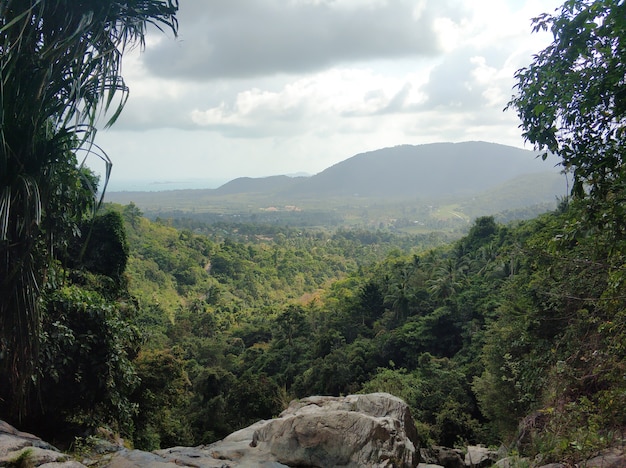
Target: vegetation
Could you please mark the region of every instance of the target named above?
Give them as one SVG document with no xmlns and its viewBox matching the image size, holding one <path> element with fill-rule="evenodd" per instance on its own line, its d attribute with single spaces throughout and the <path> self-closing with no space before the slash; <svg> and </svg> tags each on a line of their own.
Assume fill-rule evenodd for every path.
<svg viewBox="0 0 626 468">
<path fill-rule="evenodd" d="M 105 206 L 92 217 L 94 175 L 77 165 L 74 149 L 80 141 L 59 123 L 74 107 L 46 115 L 18 145 L 5 123 L 2 162 L 5 167 L 0 206 L 2 263 L 0 408 L 2 417 L 58 442 L 106 425 L 144 449 L 211 442 L 258 419 L 275 416 L 291 398 L 320 393 L 334 395 L 385 390 L 406 399 L 416 417 L 419 435 L 426 444 L 504 443 L 523 456 L 575 463 L 621 440 L 626 421 L 626 305 L 623 161 L 621 154 L 624 120 L 623 66 L 624 6 L 613 1 L 567 1 L 555 16 L 538 17 L 537 27 L 552 28 L 556 41 L 518 74 L 518 94 L 510 103 L 520 114 L 527 139 L 558 155 L 575 180 L 572 198 L 563 200 L 555 211 L 527 220 L 501 224 L 493 216 L 477 217 L 463 236 L 451 240 L 436 234 L 398 234 L 387 226 L 336 229 L 247 222 L 203 223 L 200 219 L 147 220 L 135 204 Z M 1 33 L 5 42 L 31 31 L 42 40 L 62 32 L 49 28 L 47 2 L 39 1 L 23 14 L 7 9 Z M 161 22 L 175 29 L 174 5 L 156 2 L 148 17 L 141 13 L 126 39 L 141 39 L 145 21 Z M 123 20 L 116 17 L 105 32 L 125 32 Z M 36 393 L 27 393 L 26 381 L 35 382 Z M 67 97 L 59 90 L 49 96 L 52 101 Z M 4 44 L 6 67 L 11 67 L 9 48 Z M 30 394 L 36 404 L 20 406 Z M 573 92 L 562 94 L 562 81 Z M 40 154 L 39 143 L 51 151 Z"/>
<path fill-rule="evenodd" d="M 176 31 L 176 4 L 171 1 L 108 1 L 79 3 L 69 0 L 44 0 L 16 2 L 2 0 L 0 4 L 0 63 L 2 86 L 0 125 L 0 365 L 4 378 L 0 380 L 0 409 L 15 418 L 28 413 L 30 384 L 35 379 L 41 326 L 40 292 L 44 287 L 50 265 L 95 208 L 96 179 L 82 165 L 77 168 L 77 151 L 98 155 L 110 168 L 106 155 L 93 146 L 96 120 L 100 112 L 112 108 L 113 112 L 107 123 L 112 124 L 120 113 L 127 96 L 127 89 L 120 75 L 122 53 L 126 47 L 143 43 L 146 25 L 150 23 Z"/>
<path fill-rule="evenodd" d="M 208 230 L 207 225 L 225 225 L 240 224 L 283 227 L 287 225 L 296 228 L 332 231 L 341 228 L 375 230 L 389 230 L 396 233 L 415 234 L 442 232 L 458 236 L 467 230 L 471 220 L 477 217 L 496 214 L 499 220 L 529 219 L 556 207 L 556 198 L 567 194 L 565 176 L 548 171 L 543 173 L 532 173 L 517 177 L 497 186 L 484 184 L 482 189 L 460 195 L 453 193 L 454 178 L 450 176 L 440 184 L 450 188 L 450 193 L 432 195 L 418 193 L 421 187 L 417 181 L 412 182 L 414 193 L 385 197 L 378 194 L 386 189 L 382 181 L 370 184 L 377 186 L 376 195 L 363 193 L 358 196 L 337 196 L 322 187 L 320 191 L 306 196 L 273 191 L 267 186 L 265 192 L 255 192 L 241 187 L 242 192 L 229 192 L 224 190 L 229 184 L 214 190 L 181 190 L 161 192 L 108 192 L 106 199 L 121 204 L 137 203 L 150 219 L 174 219 L 177 227 Z M 342 171 L 333 181 L 338 186 L 343 186 L 355 177 Z M 412 169 L 389 162 L 388 172 L 412 174 Z M 468 178 L 475 178 L 476 173 L 497 171 L 497 169 L 481 171 L 475 167 Z M 532 152 L 522 155 L 533 162 Z M 395 188 L 400 183 L 396 181 L 386 186 Z M 467 156 L 476 158 L 469 147 Z M 507 152 L 503 150 L 501 159 L 507 158 Z M 436 152 L 433 159 L 440 159 Z M 428 173 L 428 168 L 419 171 Z"/>
<path fill-rule="evenodd" d="M 511 443 L 525 456 L 541 452 L 555 459 L 576 458 L 610 444 L 622 424 L 624 387 L 619 376 L 622 357 L 616 351 L 614 314 L 604 306 L 610 280 L 604 265 L 594 260 L 608 240 L 585 238 L 573 243 L 562 234 L 582 215 L 578 205 L 563 203 L 560 210 L 528 221 L 503 226 L 490 217 L 478 218 L 464 237 L 450 244 L 435 246 L 429 236 L 408 238 L 383 232 L 341 230 L 333 234 L 272 226 L 224 225 L 220 232 L 237 233 L 237 237 L 198 234 L 145 219 L 134 205 L 108 207 L 124 218 L 130 254 L 126 271 L 134 310 L 126 316 L 142 338 L 130 354 L 137 380 L 124 388 L 132 423 L 118 426 L 141 448 L 211 442 L 258 419 L 275 416 L 291 398 L 320 393 L 337 395 L 354 392 L 387 391 L 404 398 L 411 405 L 423 441 L 451 445 L 463 442 Z M 83 424 L 96 421 L 93 414 L 83 418 Z M 73 403 L 73 420 L 80 413 Z M 520 420 L 527 426 L 518 433 Z M 113 414 L 111 407 L 99 414 Z"/>
</svg>

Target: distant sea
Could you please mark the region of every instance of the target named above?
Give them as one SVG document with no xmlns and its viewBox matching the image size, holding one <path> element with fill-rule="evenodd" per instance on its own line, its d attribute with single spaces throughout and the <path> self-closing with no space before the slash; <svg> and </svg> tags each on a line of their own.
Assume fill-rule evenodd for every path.
<svg viewBox="0 0 626 468">
<path fill-rule="evenodd" d="M 174 190 L 199 189 L 214 189 L 219 187 L 229 181 L 228 179 L 204 179 L 164 180 L 117 180 L 113 178 L 109 182 L 107 188 L 107 192 L 137 191 L 146 192 L 150 192 Z"/>
</svg>

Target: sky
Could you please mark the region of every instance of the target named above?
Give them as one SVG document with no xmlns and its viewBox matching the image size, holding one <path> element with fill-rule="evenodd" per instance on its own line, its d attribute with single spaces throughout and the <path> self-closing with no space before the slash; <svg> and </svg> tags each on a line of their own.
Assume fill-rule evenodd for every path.
<svg viewBox="0 0 626 468">
<path fill-rule="evenodd" d="M 178 36 L 150 31 L 144 50 L 135 49 L 125 54 L 122 73 L 131 93 L 122 115 L 113 127 L 98 132 L 96 142 L 114 163 L 109 190 L 159 189 L 172 188 L 211 188 L 238 177 L 261 177 L 283 174 L 315 174 L 356 154 L 396 145 L 480 140 L 533 149 L 522 140 L 518 117 L 513 110 L 503 111 L 514 92 L 514 72 L 530 63 L 532 56 L 551 42 L 550 33 L 532 33 L 531 19 L 542 13 L 553 13 L 563 1 L 543 0 L 180 0 Z"/>
</svg>

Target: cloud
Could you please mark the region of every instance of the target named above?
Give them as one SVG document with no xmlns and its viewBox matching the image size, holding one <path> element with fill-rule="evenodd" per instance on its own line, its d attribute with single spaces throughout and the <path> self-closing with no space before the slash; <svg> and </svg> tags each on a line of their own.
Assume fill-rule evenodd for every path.
<svg viewBox="0 0 626 468">
<path fill-rule="evenodd" d="M 191 114 L 193 122 L 200 127 L 239 137 L 257 137 L 261 135 L 296 135 L 300 133 L 340 133 L 359 132 L 365 118 L 379 115 L 405 111 L 403 108 L 417 105 L 423 98 L 419 91 L 419 74 L 399 77 L 392 77 L 365 69 L 341 69 L 337 68 L 300 78 L 275 91 L 271 91 L 254 88 L 241 91 L 230 101 L 222 101 L 217 105 L 202 109 L 196 107 Z"/>
<path fill-rule="evenodd" d="M 440 33 L 435 27 L 435 17 L 458 12 L 451 2 L 432 2 L 404 0 L 384 1 L 350 1 L 346 0 L 324 1 L 265 0 L 261 3 L 247 0 L 230 0 L 190 1 L 181 2 L 180 17 L 180 36 L 177 41 L 161 40 L 151 46 L 144 56 L 145 65 L 151 73 L 164 77 L 200 81 L 228 78 L 247 78 L 265 75 L 294 74 L 317 71 L 339 64 L 346 64 L 373 59 L 389 59 L 414 56 L 432 56 L 441 52 L 442 40 Z"/>
<path fill-rule="evenodd" d="M 530 17 L 552 9 L 560 0 L 348 0 L 182 0 L 179 39 L 150 34 L 146 52 L 134 51 L 124 57 L 124 76 L 131 89 L 130 100 L 116 125 L 99 139 L 116 164 L 117 177 L 149 172 L 163 177 L 206 174 L 212 177 L 258 176 L 303 171 L 314 173 L 356 153 L 401 144 L 417 144 L 441 141 L 485 140 L 520 146 L 522 142 L 515 112 L 502 112 L 513 91 L 514 71 L 530 63 L 531 57 L 548 43 L 545 36 L 530 35 Z"/>
</svg>

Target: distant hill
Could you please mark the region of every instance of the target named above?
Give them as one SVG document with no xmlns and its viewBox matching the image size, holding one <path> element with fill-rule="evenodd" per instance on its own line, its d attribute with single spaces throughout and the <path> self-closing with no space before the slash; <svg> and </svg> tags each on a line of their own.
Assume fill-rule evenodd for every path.
<svg viewBox="0 0 626 468">
<path fill-rule="evenodd" d="M 403 200 L 457 198 L 473 199 L 486 192 L 490 200 L 508 198 L 517 206 L 530 196 L 533 200 L 554 200 L 555 195 L 565 195 L 560 188 L 554 193 L 560 182 L 555 160 L 543 161 L 530 151 L 498 144 L 482 142 L 438 143 L 414 146 L 406 145 L 382 149 L 355 155 L 311 177 L 291 177 L 283 175 L 261 178 L 242 177 L 231 181 L 215 189 L 170 191 L 166 192 L 107 192 L 106 200 L 121 203 L 135 202 L 141 208 L 153 211 L 211 209 L 217 206 L 227 207 L 244 202 L 248 208 L 275 203 L 290 204 L 329 200 L 350 199 Z M 551 174 L 547 184 L 546 174 Z"/>
<path fill-rule="evenodd" d="M 302 179 L 301 177 L 296 178 L 283 175 L 260 178 L 241 177 L 233 180 L 221 186 L 213 191 L 217 195 L 228 195 L 240 193 L 275 193 L 281 191 L 287 190 Z"/>
<path fill-rule="evenodd" d="M 405 145 L 359 154 L 337 164 L 312 177 L 301 180 L 299 184 L 288 187 L 288 195 L 339 196 L 352 196 L 386 198 L 404 198 L 409 197 L 434 198 L 472 194 L 497 186 L 520 175 L 545 171 L 557 172 L 553 163 L 537 159 L 533 152 L 499 144 L 481 142 L 439 143 L 415 146 Z"/>
<path fill-rule="evenodd" d="M 287 197 L 313 197 L 318 199 L 327 197 L 402 198 L 439 198 L 443 196 L 469 195 L 493 188 L 522 175 L 541 172 L 557 172 L 553 162 L 543 161 L 530 151 L 498 144 L 482 142 L 465 142 L 461 143 L 438 143 L 414 146 L 406 145 L 382 149 L 356 155 L 332 166 L 312 177 L 300 177 L 276 176 L 261 178 L 238 178 L 216 189 L 214 195 L 228 195 L 253 193 Z"/>
<path fill-rule="evenodd" d="M 491 214 L 504 210 L 513 210 L 548 203 L 556 204 L 557 199 L 565 197 L 569 189 L 564 175 L 554 172 L 539 172 L 541 173 L 524 174 L 516 177 L 494 187 L 481 192 L 465 199 L 464 207 L 469 214 L 480 215 Z"/>
</svg>

